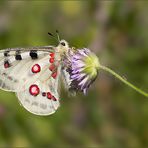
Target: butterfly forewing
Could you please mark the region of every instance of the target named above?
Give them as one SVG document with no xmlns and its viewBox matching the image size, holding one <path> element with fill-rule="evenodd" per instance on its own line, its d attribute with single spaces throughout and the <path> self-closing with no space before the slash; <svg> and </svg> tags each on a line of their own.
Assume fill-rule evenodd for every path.
<svg viewBox="0 0 148 148">
<path fill-rule="evenodd" d="M 24 75 L 25 74 L 29 71 L 26 70 L 31 66 L 32 62 L 39 60 L 44 57 L 44 56 L 49 54 L 49 52 L 54 50 L 54 47 L 50 46 L 51 47 L 45 47 L 25 48 L 16 48 L 12 49 L 0 50 L 0 88 L 9 91 L 17 91 L 18 84 L 19 84 Z"/>
</svg>

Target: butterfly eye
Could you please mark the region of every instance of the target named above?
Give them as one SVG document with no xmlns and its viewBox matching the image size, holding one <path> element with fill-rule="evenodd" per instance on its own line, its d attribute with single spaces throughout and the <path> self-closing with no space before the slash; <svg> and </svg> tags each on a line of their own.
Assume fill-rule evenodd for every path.
<svg viewBox="0 0 148 148">
<path fill-rule="evenodd" d="M 65 46 L 65 43 L 63 42 L 61 42 L 61 45 Z"/>
</svg>

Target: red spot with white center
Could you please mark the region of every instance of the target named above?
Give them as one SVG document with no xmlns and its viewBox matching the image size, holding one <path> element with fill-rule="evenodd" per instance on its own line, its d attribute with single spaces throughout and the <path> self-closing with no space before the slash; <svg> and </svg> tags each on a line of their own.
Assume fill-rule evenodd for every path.
<svg viewBox="0 0 148 148">
<path fill-rule="evenodd" d="M 39 64 L 36 64 L 32 66 L 32 71 L 33 73 L 37 73 L 40 72 L 41 68 Z"/>
<path fill-rule="evenodd" d="M 53 58 L 54 58 L 54 53 L 50 53 L 50 57 Z"/>
<path fill-rule="evenodd" d="M 7 61 L 5 61 L 4 64 L 4 68 L 9 68 L 10 67 L 10 63 Z"/>
<path fill-rule="evenodd" d="M 49 60 L 50 63 L 54 63 L 54 58 L 52 56 Z"/>
<path fill-rule="evenodd" d="M 51 64 L 49 68 L 50 71 L 53 71 L 55 69 L 55 65 L 53 64 Z"/>
<path fill-rule="evenodd" d="M 9 64 L 6 63 L 5 65 L 4 63 L 4 67 L 7 68 L 9 67 Z"/>
<path fill-rule="evenodd" d="M 34 84 L 30 86 L 29 91 L 31 95 L 36 96 L 40 93 L 40 91 L 39 87 L 35 84 Z"/>
<path fill-rule="evenodd" d="M 55 79 L 57 76 L 57 72 L 55 72 L 57 71 L 53 72 L 51 76 Z"/>
<path fill-rule="evenodd" d="M 50 99 L 52 98 L 52 96 L 50 92 L 47 92 L 47 98 Z"/>
</svg>

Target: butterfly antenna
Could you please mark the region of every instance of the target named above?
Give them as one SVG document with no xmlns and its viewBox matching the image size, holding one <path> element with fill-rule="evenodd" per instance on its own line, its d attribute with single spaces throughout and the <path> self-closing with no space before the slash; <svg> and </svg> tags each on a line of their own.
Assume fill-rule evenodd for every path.
<svg viewBox="0 0 148 148">
<path fill-rule="evenodd" d="M 52 33 L 48 32 L 48 35 L 52 37 L 59 43 L 59 41 Z"/>
<path fill-rule="evenodd" d="M 61 39 L 60 39 L 59 35 L 59 31 L 57 30 L 56 29 L 56 33 L 59 43 Z"/>
</svg>

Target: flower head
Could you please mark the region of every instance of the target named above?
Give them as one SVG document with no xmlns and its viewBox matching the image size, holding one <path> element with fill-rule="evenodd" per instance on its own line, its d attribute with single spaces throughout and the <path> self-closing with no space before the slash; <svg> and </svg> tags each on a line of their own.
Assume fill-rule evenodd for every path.
<svg viewBox="0 0 148 148">
<path fill-rule="evenodd" d="M 98 74 L 99 64 L 100 66 L 99 61 L 96 55 L 88 49 L 86 48 L 82 48 L 84 49 L 79 49 L 76 51 L 72 53 L 72 51 L 69 55 L 69 57 L 64 61 L 69 65 L 67 69 L 68 73 L 69 71 L 71 81 L 70 88 L 72 90 L 77 91 L 81 91 L 85 94 L 90 86 L 95 80 Z"/>
</svg>

